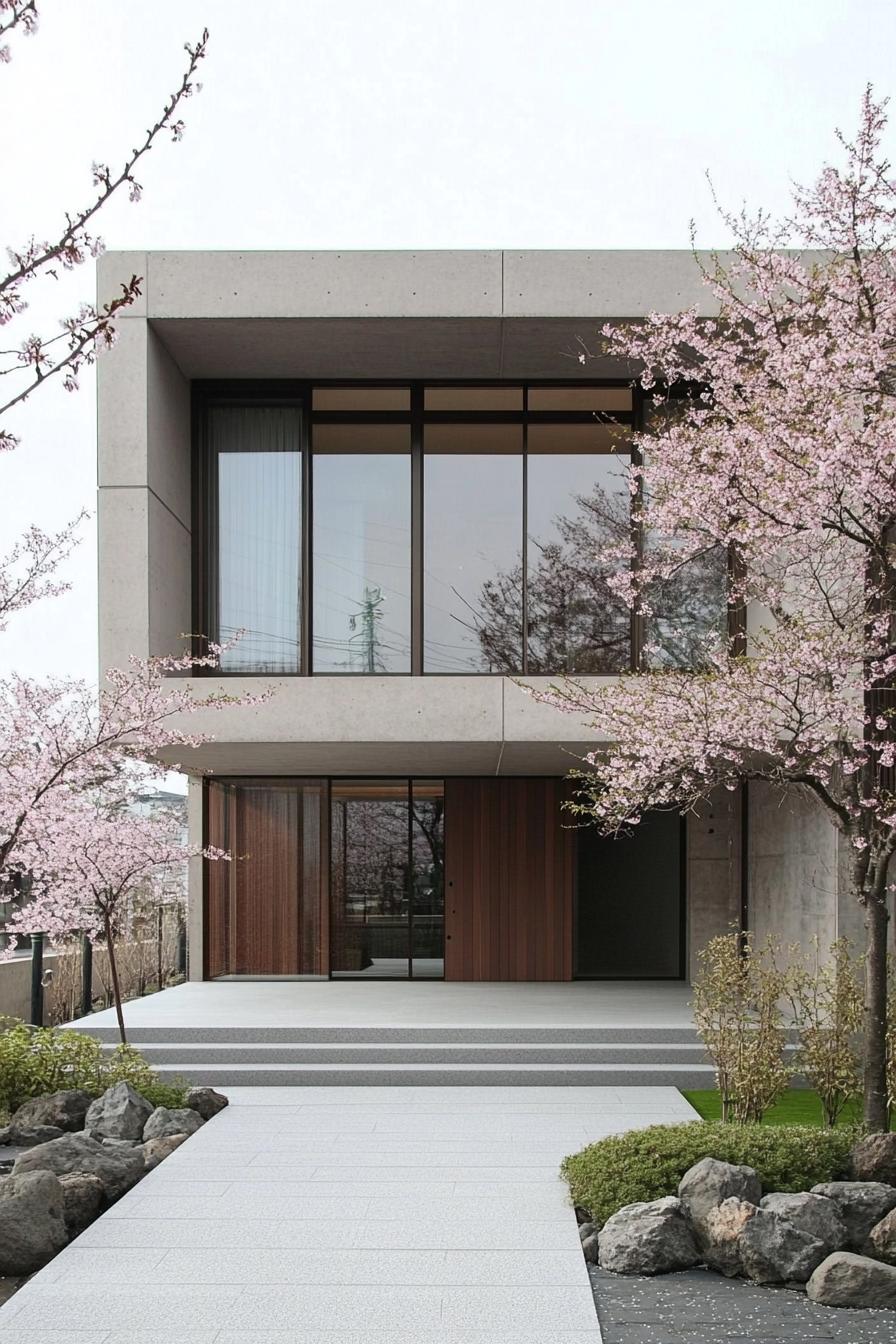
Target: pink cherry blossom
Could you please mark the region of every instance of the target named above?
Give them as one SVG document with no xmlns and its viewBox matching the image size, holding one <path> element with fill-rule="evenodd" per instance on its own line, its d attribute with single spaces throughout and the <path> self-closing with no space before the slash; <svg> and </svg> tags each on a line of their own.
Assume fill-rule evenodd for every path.
<svg viewBox="0 0 896 1344">
<path fill-rule="evenodd" d="M 716 788 L 756 777 L 813 794 L 843 833 L 852 852 L 850 880 L 868 928 L 864 1119 L 876 1129 L 887 1127 L 883 1047 L 886 1012 L 886 936 L 896 843 L 894 769 L 896 536 L 896 181 L 881 148 L 887 114 L 868 89 L 856 139 L 840 138 L 842 163 L 825 167 L 814 186 L 796 190 L 792 215 L 777 224 L 762 212 L 722 215 L 736 242 L 731 259 L 704 261 L 705 302 L 679 314 L 650 313 L 643 323 L 605 326 L 601 347 L 636 370 L 648 413 L 629 479 L 644 548 L 627 541 L 602 553 L 616 591 L 636 610 L 649 615 L 651 586 L 719 547 L 733 557 L 730 601 L 753 612 L 746 652 L 707 642 L 700 667 L 690 671 L 645 671 L 624 681 L 588 687 L 569 682 L 537 696 L 587 723 L 598 739 L 580 771 L 573 812 L 612 833 L 637 825 L 648 808 L 696 810 Z"/>
</svg>

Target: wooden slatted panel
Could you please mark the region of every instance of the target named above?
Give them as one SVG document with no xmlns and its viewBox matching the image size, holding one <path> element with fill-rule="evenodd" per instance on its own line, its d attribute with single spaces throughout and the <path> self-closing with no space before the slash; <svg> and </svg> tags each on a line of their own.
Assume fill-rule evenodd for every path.
<svg viewBox="0 0 896 1344">
<path fill-rule="evenodd" d="M 214 781 L 208 784 L 206 823 L 208 843 L 231 851 L 232 861 L 207 863 L 205 883 L 206 939 L 205 972 L 207 978 L 228 974 L 327 974 L 328 957 L 325 891 L 327 822 L 326 785 L 322 780 L 270 784 Z"/>
<path fill-rule="evenodd" d="M 299 974 L 299 914 L 298 885 L 300 832 L 299 795 L 296 790 L 285 788 L 241 787 L 238 791 L 236 836 L 234 847 L 237 858 L 236 880 L 237 894 L 234 913 L 235 974 Z"/>
<path fill-rule="evenodd" d="M 560 808 L 564 784 L 558 779 L 475 779 L 446 779 L 446 978 L 450 980 L 492 981 L 567 980 L 572 977 L 572 927 L 574 868 L 574 834 L 564 827 Z"/>
<path fill-rule="evenodd" d="M 226 974 L 230 972 L 230 940 L 229 933 L 231 864 L 224 861 L 209 861 L 204 864 L 205 911 L 204 916 L 204 974 L 207 979 Z M 225 849 L 229 848 L 228 829 L 229 790 L 226 785 L 216 782 L 208 782 L 206 790 L 206 825 L 209 844 Z"/>
</svg>

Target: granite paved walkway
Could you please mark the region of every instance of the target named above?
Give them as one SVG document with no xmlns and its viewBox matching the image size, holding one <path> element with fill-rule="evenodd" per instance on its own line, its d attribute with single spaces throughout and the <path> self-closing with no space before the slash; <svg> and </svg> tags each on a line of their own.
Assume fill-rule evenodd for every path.
<svg viewBox="0 0 896 1344">
<path fill-rule="evenodd" d="M 562 1156 L 605 1133 L 694 1114 L 672 1088 L 323 1088 L 228 1089 L 233 1102 L 0 1308 L 0 1344 L 380 1344 L 599 1344 L 601 1337 L 575 1219 L 556 1169 Z"/>
</svg>

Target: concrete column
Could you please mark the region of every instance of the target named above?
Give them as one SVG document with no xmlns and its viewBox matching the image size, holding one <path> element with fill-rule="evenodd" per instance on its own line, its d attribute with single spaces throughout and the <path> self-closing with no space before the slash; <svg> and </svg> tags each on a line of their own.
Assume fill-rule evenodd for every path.
<svg viewBox="0 0 896 1344">
<path fill-rule="evenodd" d="M 772 934 L 784 943 L 808 947 L 816 934 L 824 948 L 841 932 L 854 937 L 853 915 L 840 900 L 839 866 L 842 861 L 838 833 L 821 806 L 813 797 L 795 789 L 781 790 L 761 781 L 750 784 L 749 861 L 749 925 L 759 941 Z"/>
<path fill-rule="evenodd" d="M 740 903 L 740 794 L 720 789 L 709 802 L 701 807 L 699 814 L 687 817 L 688 978 L 692 980 L 699 969 L 698 953 L 711 938 L 728 932 L 739 923 Z"/>
</svg>

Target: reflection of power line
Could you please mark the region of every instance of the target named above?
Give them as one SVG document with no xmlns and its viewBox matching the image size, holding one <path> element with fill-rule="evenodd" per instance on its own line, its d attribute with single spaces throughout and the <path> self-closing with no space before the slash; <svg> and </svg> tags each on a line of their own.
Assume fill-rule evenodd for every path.
<svg viewBox="0 0 896 1344">
<path fill-rule="evenodd" d="M 349 617 L 349 628 L 357 633 L 355 637 L 360 640 L 364 669 L 369 674 L 384 670 L 384 664 L 378 653 L 377 621 L 381 619 L 381 610 L 383 596 L 380 588 L 365 585 L 363 597 L 361 601 L 359 613 Z"/>
</svg>

